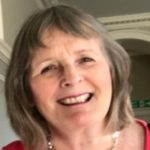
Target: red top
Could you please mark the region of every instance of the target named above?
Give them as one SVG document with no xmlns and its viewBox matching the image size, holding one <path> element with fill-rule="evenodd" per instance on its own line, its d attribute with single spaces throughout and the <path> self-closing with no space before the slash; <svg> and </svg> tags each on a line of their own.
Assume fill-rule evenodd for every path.
<svg viewBox="0 0 150 150">
<path fill-rule="evenodd" d="M 143 126 L 143 127 L 145 130 L 145 150 L 150 150 L 150 124 L 147 124 L 145 121 L 141 120 L 137 120 L 138 123 L 142 126 Z"/>
<path fill-rule="evenodd" d="M 150 127 L 148 127 L 148 125 L 145 121 L 139 120 L 136 121 L 145 129 L 145 137 L 146 135 L 145 140 L 146 138 L 145 143 L 145 150 L 150 150 Z M 23 145 L 21 141 L 15 141 L 2 148 L 2 150 L 25 150 Z"/>
</svg>

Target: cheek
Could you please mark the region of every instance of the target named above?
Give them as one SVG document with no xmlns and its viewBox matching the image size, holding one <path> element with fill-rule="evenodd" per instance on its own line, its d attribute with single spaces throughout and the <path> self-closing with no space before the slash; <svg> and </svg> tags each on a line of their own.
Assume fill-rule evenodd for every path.
<svg viewBox="0 0 150 150">
<path fill-rule="evenodd" d="M 97 95 L 98 103 L 97 105 L 99 110 L 98 110 L 100 114 L 101 115 L 105 117 L 108 112 L 108 111 L 110 107 L 112 96 L 112 86 L 111 75 L 109 69 L 106 69 L 105 67 L 105 69 L 98 72 L 97 77 L 97 87 L 98 91 Z M 99 109 L 100 108 L 102 109 Z"/>
<path fill-rule="evenodd" d="M 99 97 L 97 97 L 99 100 L 100 106 L 102 106 L 102 109 L 107 109 L 105 110 L 106 112 L 109 108 L 111 102 L 112 94 L 112 84 L 110 70 L 108 66 L 107 65 L 103 65 L 105 66 L 101 67 L 101 69 L 97 69 L 97 74 L 95 76 L 94 82 L 95 82 L 97 90 L 97 96 Z"/>
<path fill-rule="evenodd" d="M 108 94 L 108 98 L 111 99 L 112 93 L 112 84 L 110 71 L 108 69 L 106 70 L 105 70 L 102 76 L 102 83 L 103 89 L 106 93 L 107 96 Z"/>
<path fill-rule="evenodd" d="M 93 77 L 93 81 L 94 79 L 96 84 L 97 83 L 98 86 L 105 90 L 106 89 L 110 89 L 111 91 L 112 85 L 111 76 L 109 67 L 107 66 L 109 65 L 105 65 L 101 67 L 99 67 L 97 68 L 95 73 L 94 72 L 92 73 L 96 75 Z"/>
<path fill-rule="evenodd" d="M 54 89 L 56 89 L 54 85 L 52 87 L 50 83 L 49 85 L 49 82 L 45 82 L 37 81 L 39 82 L 35 82 L 31 84 L 31 89 L 33 93 L 34 99 L 34 104 L 35 106 L 43 117 L 48 121 L 49 117 L 49 113 L 51 117 L 51 113 L 52 115 L 55 109 L 55 94 L 54 94 L 56 90 Z"/>
<path fill-rule="evenodd" d="M 107 69 L 107 71 L 106 69 L 102 75 L 102 79 L 101 77 L 102 81 L 102 82 L 106 89 L 107 89 L 107 88 L 111 90 L 112 88 L 112 84 L 110 71 Z"/>
<path fill-rule="evenodd" d="M 55 81 L 55 85 L 52 81 L 40 80 L 34 80 L 31 84 L 31 88 L 34 98 L 35 102 L 39 102 L 40 100 L 40 102 L 48 100 L 53 99 L 54 96 L 56 91 L 56 87 L 57 85 Z"/>
</svg>

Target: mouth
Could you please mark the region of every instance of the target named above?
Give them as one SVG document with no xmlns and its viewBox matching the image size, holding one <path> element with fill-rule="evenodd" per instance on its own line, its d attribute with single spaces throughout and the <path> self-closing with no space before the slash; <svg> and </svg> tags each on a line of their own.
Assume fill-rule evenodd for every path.
<svg viewBox="0 0 150 150">
<path fill-rule="evenodd" d="M 71 106 L 85 103 L 89 102 L 92 98 L 94 94 L 92 93 L 87 93 L 77 96 L 73 96 L 61 99 L 58 100 L 58 104 L 59 103 L 62 105 L 67 106 Z"/>
</svg>

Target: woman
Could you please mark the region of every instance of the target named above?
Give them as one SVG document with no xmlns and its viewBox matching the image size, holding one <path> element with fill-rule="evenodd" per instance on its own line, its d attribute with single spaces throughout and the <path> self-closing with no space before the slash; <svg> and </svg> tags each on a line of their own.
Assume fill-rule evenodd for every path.
<svg viewBox="0 0 150 150">
<path fill-rule="evenodd" d="M 91 16 L 71 7 L 63 5 L 57 5 L 45 10 L 41 10 L 32 15 L 25 23 L 18 35 L 14 44 L 12 55 L 6 78 L 6 93 L 7 109 L 11 124 L 14 130 L 22 140 L 14 142 L 4 147 L 3 150 L 34 150 L 100 150 L 148 150 L 148 140 L 149 132 L 146 123 L 142 121 L 138 121 L 134 119 L 130 101 L 130 86 L 128 82 L 130 67 L 130 60 L 127 54 L 120 45 L 110 38 L 107 32 L 101 24 Z"/>
</svg>

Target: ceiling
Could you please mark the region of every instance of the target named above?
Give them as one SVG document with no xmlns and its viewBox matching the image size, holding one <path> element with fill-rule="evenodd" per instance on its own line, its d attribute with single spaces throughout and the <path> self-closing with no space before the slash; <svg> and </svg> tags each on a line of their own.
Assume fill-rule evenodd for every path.
<svg viewBox="0 0 150 150">
<path fill-rule="evenodd" d="M 76 6 L 84 10 L 89 13 L 90 13 L 96 17 L 102 17 L 118 15 L 131 14 L 139 13 L 150 12 L 150 0 L 91 0 L 59 0 L 59 2 L 61 2 L 75 6 Z M 49 3 L 58 3 L 58 0 L 35 0 L 37 1 L 44 4 Z"/>
<path fill-rule="evenodd" d="M 150 12 L 150 0 L 99 0 L 50 0 L 28 0 L 24 1 L 16 0 L 11 1 L 9 0 L 3 0 L 2 3 L 3 8 L 4 20 L 5 38 L 8 43 L 12 43 L 14 42 L 12 42 L 17 31 L 23 21 L 29 14 L 28 12 L 31 12 L 32 9 L 36 9 L 38 7 L 43 7 L 45 3 L 45 5 L 53 3 L 58 3 L 58 1 L 61 3 L 65 3 L 80 8 L 96 17 L 103 17 L 114 16 L 141 13 Z M 142 45 L 142 47 L 138 45 L 141 43 L 142 42 L 136 41 L 125 41 L 120 43 L 128 49 L 130 48 L 134 49 L 136 44 L 136 49 L 138 48 L 139 49 L 143 48 L 143 45 L 145 46 L 145 43 L 140 45 Z M 5 64 L 3 64 L 3 61 L 0 61 L 0 72 L 3 76 L 4 75 L 6 68 Z M 145 49 L 150 49 L 150 43 L 146 43 L 146 45 Z M 135 55 L 136 51 L 131 53 Z M 8 32 L 8 34 L 5 33 Z M 135 43 L 140 43 L 137 45 L 138 44 Z M 138 53 L 139 54 L 140 50 Z M 10 38 L 10 42 L 9 41 Z"/>
<path fill-rule="evenodd" d="M 113 16 L 128 15 L 132 14 L 145 13 L 150 12 L 150 0 L 108 0 L 66 0 L 35 0 L 40 7 L 42 7 L 53 4 L 62 3 L 68 4 L 75 7 L 80 8 L 85 11 L 89 13 L 98 18 L 101 17 L 108 17 Z M 139 40 L 127 39 L 129 40 L 120 40 L 119 42 L 129 53 L 129 54 L 133 56 L 140 55 L 150 54 L 149 51 L 147 52 L 150 48 L 150 43 L 145 41 Z M 145 51 L 142 50 L 144 49 Z"/>
</svg>

